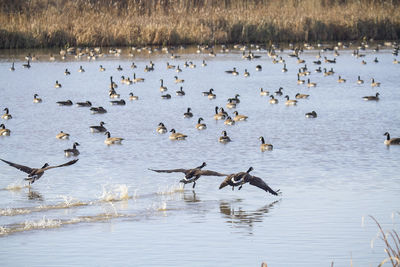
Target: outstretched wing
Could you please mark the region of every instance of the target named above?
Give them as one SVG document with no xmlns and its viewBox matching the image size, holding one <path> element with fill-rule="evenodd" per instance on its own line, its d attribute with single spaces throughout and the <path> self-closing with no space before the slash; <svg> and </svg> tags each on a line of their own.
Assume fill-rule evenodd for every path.
<svg viewBox="0 0 400 267">
<path fill-rule="evenodd" d="M 227 176 L 227 174 L 225 174 L 213 171 L 207 170 L 201 170 L 197 172 L 199 173 L 198 174 L 206 176 Z"/>
<path fill-rule="evenodd" d="M 184 173 L 189 170 L 185 169 L 178 169 L 164 170 L 160 170 L 148 169 L 156 172 L 165 172 L 167 173 L 180 172 Z"/>
<path fill-rule="evenodd" d="M 278 195 L 279 190 L 277 191 L 275 191 L 268 186 L 261 178 L 254 176 L 253 175 L 249 182 L 250 184 L 260 188 L 274 195 Z"/>
<path fill-rule="evenodd" d="M 28 174 L 30 174 L 31 173 L 33 169 L 29 167 L 22 165 L 21 165 L 14 163 L 1 159 L 0 160 L 2 161 L 13 167 L 14 167 Z"/>
<path fill-rule="evenodd" d="M 72 165 L 76 163 L 79 159 L 74 159 L 76 160 L 72 160 L 66 163 L 60 165 L 54 166 L 49 166 L 43 169 L 44 170 L 46 170 L 54 168 L 62 167 Z"/>
</svg>

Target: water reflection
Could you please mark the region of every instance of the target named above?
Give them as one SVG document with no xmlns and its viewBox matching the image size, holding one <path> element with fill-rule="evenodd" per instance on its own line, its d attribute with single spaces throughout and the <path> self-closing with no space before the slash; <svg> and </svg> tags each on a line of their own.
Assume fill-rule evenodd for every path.
<svg viewBox="0 0 400 267">
<path fill-rule="evenodd" d="M 220 211 L 223 216 L 226 220 L 227 223 L 231 225 L 231 227 L 236 228 L 245 228 L 249 231 L 249 235 L 253 233 L 253 227 L 255 223 L 263 222 L 263 220 L 273 207 L 282 200 L 278 200 L 271 203 L 263 206 L 255 210 L 246 210 L 241 204 L 240 206 L 241 199 L 237 199 L 230 202 L 222 200 L 220 202 Z"/>
<path fill-rule="evenodd" d="M 200 202 L 202 201 L 196 196 L 196 192 L 193 190 L 191 191 L 185 191 L 184 194 L 183 198 L 185 202 L 193 203 Z"/>
<path fill-rule="evenodd" d="M 29 187 L 28 193 L 27 195 L 29 200 L 37 200 L 42 201 L 44 200 L 42 195 L 38 192 L 33 190 L 30 188 Z"/>
</svg>

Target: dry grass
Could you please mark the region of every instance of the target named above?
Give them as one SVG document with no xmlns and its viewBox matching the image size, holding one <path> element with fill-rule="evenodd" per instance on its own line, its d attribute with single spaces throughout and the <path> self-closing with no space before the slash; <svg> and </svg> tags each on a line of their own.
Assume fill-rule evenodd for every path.
<svg viewBox="0 0 400 267">
<path fill-rule="evenodd" d="M 0 0 L 0 48 L 44 47 L 55 46 L 59 47 L 68 45 L 91 46 L 167 45 L 183 44 L 246 43 L 254 42 L 261 43 L 288 41 L 316 41 L 359 40 L 366 37 L 381 40 L 397 40 L 400 35 L 400 1 L 366 0 L 351 1 L 343 0 L 222 0 L 218 1 L 204 0 L 81 0 L 74 1 L 60 0 L 16 0 L 10 1 Z"/>
</svg>

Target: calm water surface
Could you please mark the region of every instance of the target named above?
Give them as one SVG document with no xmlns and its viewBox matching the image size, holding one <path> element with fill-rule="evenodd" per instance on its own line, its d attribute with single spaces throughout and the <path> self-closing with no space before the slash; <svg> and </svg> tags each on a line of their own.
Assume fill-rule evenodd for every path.
<svg viewBox="0 0 400 267">
<path fill-rule="evenodd" d="M 290 50 L 278 53 L 286 60 L 288 72 L 282 73 L 282 63 L 274 64 L 265 51 L 255 52 L 262 58 L 250 61 L 242 59 L 240 50 L 211 57 L 206 52 L 198 54 L 191 50 L 179 50 L 180 59 L 172 59 L 165 53 L 137 53 L 134 57 L 109 55 L 90 61 L 85 58 L 49 61 L 49 52 L 32 51 L 40 56 L 30 69 L 22 68 L 25 52 L 3 51 L 0 57 L 0 109 L 8 107 L 14 119 L 2 121 L 11 131 L 11 136 L 0 138 L 1 158 L 32 167 L 41 167 L 46 161 L 53 165 L 67 162 L 62 150 L 72 147 L 73 142 L 79 142 L 79 161 L 73 166 L 49 171 L 29 189 L 23 180 L 25 174 L 1 162 L 0 170 L 0 258 L 3 266 L 109 266 L 113 265 L 162 266 L 259 266 L 264 260 L 270 266 L 330 266 L 332 260 L 337 266 L 376 266 L 385 258 L 382 241 L 376 238 L 378 229 L 368 215 L 374 215 L 386 230 L 398 229 L 400 190 L 398 167 L 400 156 L 400 146 L 385 147 L 383 133 L 387 131 L 394 137 L 400 137 L 400 65 L 393 64 L 391 49 L 362 51 L 366 58 L 354 58 L 351 50 L 341 50 L 336 64 L 321 63 L 322 68 L 334 68 L 336 74 L 327 77 L 313 70 L 318 67 L 312 63 L 319 50 L 305 51 L 300 57 L 304 59 L 312 75 L 301 78 L 318 84 L 316 89 L 297 84 L 296 74 L 302 65 L 288 55 Z M 182 173 L 156 173 L 147 169 L 193 168 L 204 161 L 208 163 L 206 169 L 227 173 L 245 171 L 253 165 L 253 174 L 263 178 L 273 189 L 280 189 L 283 193 L 278 198 L 247 184 L 239 191 L 228 188 L 218 190 L 222 177 L 201 177 L 193 191 L 190 184 L 183 188 L 179 186 Z M 241 102 L 235 110 L 249 117 L 248 121 L 229 126 L 213 119 L 215 105 L 225 107 L 227 99 L 239 93 Z M 284 97 L 278 97 L 279 105 L 268 104 L 269 98 L 260 96 L 259 87 L 274 93 L 280 86 L 293 99 L 296 92 L 310 94 L 309 99 L 299 101 L 298 106 L 286 107 Z M 87 108 L 57 106 L 56 102 L 69 99 L 75 102 L 90 100 L 94 106 L 103 106 L 109 111 L 105 114 L 93 116 Z M 122 145 L 105 146 L 105 135 L 91 133 L 88 126 L 97 125 L 103 120 L 111 134 L 125 139 Z M 154 132 L 159 122 L 188 135 L 187 141 L 175 142 Z M 110 75 L 118 83 L 117 91 L 128 103 L 124 106 L 110 106 L 108 94 Z M 146 82 L 129 85 L 120 84 L 121 76 L 133 78 L 133 71 Z M 185 80 L 183 88 L 187 95 L 180 97 L 174 95 L 180 86 L 174 83 L 174 75 Z M 261 153 L 259 135 L 275 146 L 273 151 Z M 160 99 L 160 79 L 164 80 L 172 99 Z M 224 129 L 233 141 L 223 146 L 217 140 Z M 200 132 L 194 127 L 199 117 L 203 117 L 208 129 Z M 211 101 L 200 93 L 214 87 L 217 98 Z M 381 93 L 380 102 L 365 102 L 361 97 Z M 58 140 L 54 136 L 62 130 L 71 134 L 70 140 Z M 155 63 L 155 72 L 143 72 L 150 59 Z M 241 74 L 236 77 L 223 72 L 235 66 Z M 166 62 L 180 66 L 184 72 L 166 69 Z M 304 114 L 313 110 L 319 114 L 317 119 L 306 119 Z M 371 77 L 382 83 L 380 89 L 369 86 Z M 33 93 L 38 93 L 44 103 L 32 104 Z M 190 106 L 195 116 L 189 120 L 182 117 Z M 129 91 L 140 97 L 138 101 L 128 101 Z M 197 68 L 184 68 L 184 61 L 193 61 Z M 362 85 L 356 84 L 358 74 L 366 82 Z M 337 82 L 338 74 L 348 81 L 342 84 Z M 15 72 L 8 71 L 13 60 L 16 68 Z M 56 79 L 62 84 L 62 88 L 54 88 Z M 333 58 L 333 52 L 326 52 L 321 55 Z M 251 73 L 250 77 L 243 77 L 245 68 Z M 78 73 L 79 65 L 85 69 L 85 73 Z M 262 65 L 262 71 L 255 71 L 256 65 Z M 207 61 L 207 67 L 200 66 L 203 59 Z M 129 68 L 133 60 L 138 69 Z M 98 71 L 101 64 L 106 68 L 105 72 Z M 67 67 L 72 75 L 63 75 Z M 116 71 L 119 64 L 124 71 Z M 376 56 L 380 63 L 372 62 Z"/>
</svg>

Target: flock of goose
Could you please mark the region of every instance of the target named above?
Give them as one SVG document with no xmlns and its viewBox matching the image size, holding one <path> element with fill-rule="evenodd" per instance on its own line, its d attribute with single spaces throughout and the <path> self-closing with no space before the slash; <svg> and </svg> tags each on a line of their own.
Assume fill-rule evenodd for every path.
<svg viewBox="0 0 400 267">
<path fill-rule="evenodd" d="M 201 170 L 207 164 L 203 162 L 201 166 L 191 169 L 152 170 L 158 172 L 181 172 L 185 174 L 185 178 L 180 181 L 185 184 L 193 182 L 193 189 L 200 176 L 227 176 L 220 186 L 220 189 L 226 186 L 239 187 L 239 190 L 246 182 L 274 195 L 278 194 L 280 190 L 274 191 L 261 178 L 251 175 L 252 167 L 245 172 L 226 174 L 208 170 Z M 280 87 L 277 91 L 270 92 L 260 87 L 259 96 L 270 98 L 268 102 L 273 106 L 282 101 L 278 98 L 283 97 L 285 106 L 296 106 L 301 99 L 307 99 L 310 95 L 298 93 L 293 97 L 296 99 L 290 99 L 289 95 L 283 93 L 284 88 Z M 43 175 L 44 171 L 53 168 L 68 166 L 76 163 L 78 159 L 73 160 L 60 165 L 50 166 L 46 163 L 42 168 L 32 168 L 0 159 L 4 162 L 28 174 L 29 184 L 33 183 Z M 287 56 L 297 59 L 297 64 L 306 64 L 299 68 L 297 75 L 297 84 L 302 84 L 308 87 L 316 87 L 317 83 L 311 82 L 310 78 L 302 79 L 302 77 L 308 77 L 311 73 L 304 59 L 300 59 L 304 48 L 292 47 L 292 52 Z M 231 115 L 222 107 L 216 105 L 213 117 L 216 121 L 223 120 L 225 125 L 233 125 L 247 120 L 248 116 L 235 111 Z M 333 47 L 328 49 L 334 52 L 335 58 L 329 59 L 318 52 L 317 59 L 311 63 L 319 66 L 314 71 L 330 77 L 336 73 L 333 69 L 321 68 L 320 64 L 336 64 L 336 58 L 339 54 L 339 47 Z M 80 49 L 72 48 L 60 52 L 62 59 L 69 55 L 79 58 L 86 56 L 91 60 L 103 55 L 100 49 Z M 90 126 L 90 131 L 94 133 L 101 133 L 106 135 L 105 144 L 110 145 L 121 144 L 124 138 L 120 137 L 112 137 L 110 132 L 105 128 L 106 123 L 102 121 L 98 125 Z M 108 94 L 111 105 L 127 105 L 126 101 L 116 92 L 118 86 L 111 75 Z M 282 72 L 287 72 L 286 60 L 277 54 L 281 51 L 278 47 L 270 46 L 267 54 L 274 64 L 283 64 Z M 74 103 L 80 107 L 88 107 L 93 114 L 101 114 L 108 112 L 103 106 L 94 107 L 90 101 Z M 235 46 L 235 48 L 243 50 L 242 59 L 251 60 L 262 57 L 254 54 L 247 46 Z M 133 72 L 133 78 L 121 76 L 121 83 L 128 85 L 145 82 L 144 78 L 138 77 Z M 250 77 L 252 75 L 246 68 L 242 74 L 235 67 L 225 71 L 226 75 Z M 227 99 L 226 109 L 235 109 L 240 102 L 240 95 L 236 93 L 234 97 Z M 80 153 L 77 147 L 80 143 L 74 142 L 72 148 L 64 150 L 65 157 L 77 157 Z M 169 139 L 177 141 L 186 139 L 188 135 L 178 132 L 173 127 L 170 131 Z M 400 145 L 400 138 L 391 138 L 390 134 L 386 131 L 384 145 Z M 260 135 L 259 139 L 261 143 L 259 148 L 263 152 L 273 150 L 273 145 L 265 142 L 264 137 Z M 167 100 L 171 98 L 171 94 L 165 93 L 168 89 L 161 78 L 159 90 L 162 94 L 161 98 Z M 217 141 L 226 144 L 232 141 L 225 129 Z M 208 129 L 201 116 L 195 125 L 196 130 L 202 131 Z M 210 57 L 216 56 L 213 47 L 199 46 L 198 50 L 202 52 L 207 51 Z M 6 129 L 5 122 L 0 125 L 0 136 L 7 136 L 11 135 L 11 129 Z M 166 134 L 168 131 L 164 123 L 160 122 L 155 130 L 159 134 Z M 180 74 L 183 70 L 179 65 L 175 66 L 167 62 L 166 68 Z M 216 95 L 213 88 L 201 93 L 209 99 L 215 99 Z M 363 44 L 352 53 L 356 57 L 364 57 L 361 51 L 365 50 L 366 44 Z M 21 66 L 28 69 L 32 67 L 31 62 L 35 60 L 35 56 L 27 55 L 27 62 Z M 379 91 L 374 95 L 361 97 L 366 101 L 379 101 Z M 6 107 L 1 119 L 5 121 L 12 119 L 11 111 Z M 154 71 L 157 66 L 151 61 L 145 67 L 144 72 Z M 69 133 L 61 131 L 56 135 L 56 139 L 69 139 Z M 56 101 L 59 106 L 70 106 L 74 104 L 71 100 Z M 306 118 L 317 118 L 317 112 L 313 110 L 305 114 Z M 33 103 L 39 104 L 43 101 L 36 92 L 33 96 Z M 194 116 L 189 106 L 183 116 L 190 119 Z M 185 84 L 184 80 L 175 75 L 174 83 L 178 85 Z M 196 68 L 196 64 L 192 62 L 185 62 L 184 68 Z M 130 92 L 128 100 L 133 101 L 139 100 L 139 97 Z M 177 96 L 186 96 L 182 85 L 176 93 Z M 371 78 L 371 87 L 380 87 L 380 83 Z M 110 49 L 109 53 L 117 55 L 122 51 L 117 49 Z M 343 83 L 347 81 L 339 75 L 336 82 Z M 54 85 L 55 88 L 61 88 L 62 86 L 57 79 Z M 356 84 L 364 84 L 363 80 L 358 76 Z M 226 46 L 222 46 L 221 53 L 229 51 Z M 255 71 L 262 71 L 262 66 L 257 64 Z M 101 64 L 98 71 L 105 73 L 105 69 Z M 395 47 L 392 55 L 397 55 L 399 48 Z M 65 68 L 64 75 L 72 75 L 69 70 Z M 171 53 L 170 58 L 175 59 L 180 56 Z M 17 71 L 13 62 L 10 71 Z M 133 70 L 137 68 L 136 64 L 132 62 L 131 69 Z M 80 65 L 78 72 L 85 72 L 84 68 Z M 201 66 L 206 68 L 207 64 L 203 59 Z M 122 71 L 122 67 L 118 64 L 117 71 Z M 151 53 L 155 48 L 145 48 Z M 140 49 L 131 49 L 130 54 Z M 51 55 L 50 60 L 54 60 L 55 56 Z M 380 62 L 375 57 L 374 62 Z M 397 65 L 397 59 L 392 62 Z M 165 53 L 170 53 L 167 48 Z M 363 60 L 363 64 L 367 63 Z"/>
</svg>

